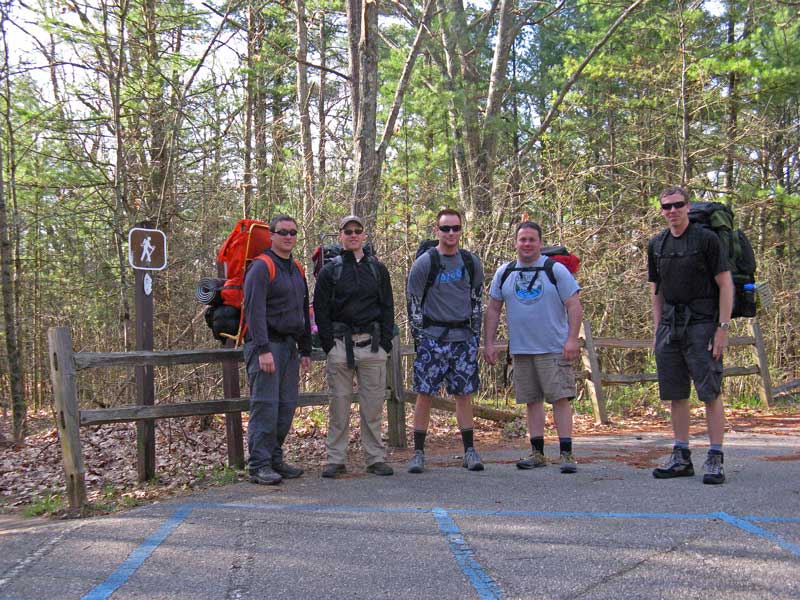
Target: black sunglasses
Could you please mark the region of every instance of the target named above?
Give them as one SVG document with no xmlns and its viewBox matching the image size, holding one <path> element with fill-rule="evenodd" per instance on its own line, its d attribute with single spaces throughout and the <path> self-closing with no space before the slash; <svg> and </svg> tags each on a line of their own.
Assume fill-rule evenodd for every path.
<svg viewBox="0 0 800 600">
<path fill-rule="evenodd" d="M 454 232 L 460 232 L 461 230 L 461 225 L 439 225 L 438 228 L 441 231 L 445 233 Z"/>
<path fill-rule="evenodd" d="M 293 237 L 297 236 L 298 232 L 299 231 L 295 230 L 279 229 L 281 230 L 276 230 L 272 232 L 275 234 L 283 237 L 287 236 L 291 236 Z"/>
<path fill-rule="evenodd" d="M 661 204 L 661 209 L 667 212 L 674 208 L 675 209 L 680 209 L 687 205 L 687 201 L 679 201 L 673 203 Z"/>
<path fill-rule="evenodd" d="M 345 236 L 355 235 L 360 235 L 362 234 L 364 230 L 360 228 L 356 229 L 346 229 L 342 230 Z"/>
</svg>

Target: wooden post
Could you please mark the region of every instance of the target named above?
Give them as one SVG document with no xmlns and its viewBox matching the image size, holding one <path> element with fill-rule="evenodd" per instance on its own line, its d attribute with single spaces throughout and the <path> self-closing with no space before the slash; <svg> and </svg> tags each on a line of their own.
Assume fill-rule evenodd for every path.
<svg viewBox="0 0 800 600">
<path fill-rule="evenodd" d="M 57 327 L 48 329 L 48 336 L 51 378 L 54 394 L 56 423 L 61 445 L 67 493 L 70 510 L 83 514 L 86 502 L 85 470 L 82 456 L 79 432 L 79 413 L 75 370 L 73 359 L 71 334 L 68 327 Z"/>
<path fill-rule="evenodd" d="M 226 439 L 227 443 L 228 465 L 233 468 L 244 469 L 245 463 L 243 440 L 243 429 L 241 412 L 225 413 Z M 240 397 L 239 359 L 234 359 L 222 362 L 223 376 L 223 390 L 225 399 L 232 399 Z M 219 277 L 225 277 L 225 263 L 217 263 L 217 273 Z M 225 348 L 235 348 L 235 341 L 228 339 L 225 344 Z"/>
<path fill-rule="evenodd" d="M 387 360 L 387 386 L 391 389 L 387 403 L 388 441 L 390 446 L 398 448 L 407 448 L 404 398 L 405 394 L 403 380 L 401 345 L 399 336 L 395 336 L 392 341 L 392 351 Z"/>
<path fill-rule="evenodd" d="M 756 358 L 761 378 L 762 385 L 759 394 L 761 401 L 766 407 L 771 407 L 773 403 L 773 394 L 767 354 L 765 348 L 763 336 L 758 320 L 754 318 L 750 320 L 749 327 L 752 334 L 755 339 L 755 345 L 752 347 L 754 356 Z"/>
<path fill-rule="evenodd" d="M 225 413 L 226 438 L 227 442 L 228 464 L 231 468 L 243 469 L 245 465 L 243 438 L 243 429 L 241 412 Z M 223 383 L 224 399 L 230 399 L 240 398 L 239 359 L 234 359 L 222 362 L 223 374 Z M 233 348 L 236 343 L 232 340 L 227 340 L 225 346 Z"/>
<path fill-rule="evenodd" d="M 136 349 L 153 351 L 153 314 L 154 308 L 152 283 L 147 286 L 149 294 L 145 288 L 145 279 L 153 277 L 149 271 L 137 269 L 135 273 Z M 137 463 L 138 481 L 143 482 L 155 478 L 155 421 L 151 419 L 137 422 Z M 154 370 L 152 366 L 137 366 L 135 370 L 136 391 L 137 405 L 144 406 L 154 406 L 155 393 L 154 386 Z"/>
<path fill-rule="evenodd" d="M 593 339 L 590 323 L 584 319 L 581 329 L 581 334 L 585 341 L 584 348 L 585 352 L 582 353 L 582 361 L 584 365 L 590 372 L 590 379 L 587 386 L 592 403 L 595 420 L 597 424 L 603 424 L 608 423 L 604 395 L 602 387 L 600 365 Z"/>
</svg>

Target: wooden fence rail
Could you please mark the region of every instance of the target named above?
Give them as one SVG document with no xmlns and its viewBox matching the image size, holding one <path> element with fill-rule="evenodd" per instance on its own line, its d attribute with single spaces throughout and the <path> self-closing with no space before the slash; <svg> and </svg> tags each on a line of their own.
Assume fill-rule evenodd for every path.
<svg viewBox="0 0 800 600">
<path fill-rule="evenodd" d="M 80 427 L 119 422 L 151 422 L 155 419 L 220 414 L 225 414 L 229 465 L 239 468 L 244 467 L 241 413 L 249 409 L 249 397 L 239 397 L 239 364 L 243 359 L 242 350 L 231 348 L 166 351 L 139 351 L 119 353 L 73 352 L 71 334 L 67 327 L 59 327 L 48 330 L 51 376 L 53 385 L 57 425 L 62 451 L 69 505 L 72 511 L 83 513 L 86 506 L 85 472 L 79 433 Z M 223 386 L 225 398 L 209 401 L 85 410 L 79 410 L 76 376 L 79 371 L 97 368 L 120 367 L 166 366 L 220 362 L 223 366 Z M 584 371 L 576 373 L 577 377 L 586 379 L 596 423 L 608 423 L 603 386 L 657 381 L 655 373 L 625 374 L 602 373 L 598 348 L 651 349 L 651 340 L 593 338 L 590 323 L 585 321 L 582 327 Z M 405 390 L 402 357 L 415 355 L 412 347 L 401 345 L 397 336 L 393 341 L 393 351 L 388 358 L 386 395 L 389 445 L 406 448 L 405 403 L 415 403 L 415 393 Z M 752 336 L 730 338 L 730 345 L 751 345 L 758 365 L 743 367 L 729 367 L 724 370 L 724 376 L 760 374 L 762 383 L 760 394 L 763 402 L 768 406 L 772 404 L 772 389 L 761 330 L 756 320 L 750 322 Z M 495 421 L 508 421 L 517 417 L 512 413 L 482 406 L 473 406 L 474 416 Z M 326 393 L 311 392 L 299 394 L 298 406 L 316 406 L 328 404 L 330 396 Z M 148 479 L 154 475 L 154 466 L 142 468 L 142 454 L 148 454 L 152 464 L 155 446 L 143 451 L 140 442 L 138 462 L 140 479 Z M 453 400 L 438 397 L 433 400 L 433 408 L 455 411 Z M 324 353 L 315 350 L 311 360 L 320 361 L 325 359 Z M 507 352 L 507 343 L 498 343 L 497 349 Z"/>
</svg>

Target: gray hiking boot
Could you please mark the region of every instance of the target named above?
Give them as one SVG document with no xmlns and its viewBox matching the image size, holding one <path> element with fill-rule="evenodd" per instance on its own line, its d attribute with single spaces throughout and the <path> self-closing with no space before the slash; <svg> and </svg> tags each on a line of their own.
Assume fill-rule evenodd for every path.
<svg viewBox="0 0 800 600">
<path fill-rule="evenodd" d="M 546 466 L 547 462 L 546 458 L 543 453 L 534 450 L 529 457 L 521 460 L 516 463 L 517 468 L 526 470 Z"/>
<path fill-rule="evenodd" d="M 408 472 L 416 474 L 424 472 L 424 452 L 421 450 L 416 450 L 414 454 L 411 458 L 408 465 Z"/>
<path fill-rule="evenodd" d="M 703 466 L 703 484 L 721 484 L 725 482 L 725 477 L 723 465 L 724 459 L 723 453 L 719 452 L 709 452 Z"/>
<path fill-rule="evenodd" d="M 575 473 L 577 470 L 577 462 L 572 453 L 570 452 L 560 452 L 560 467 L 561 473 Z"/>
<path fill-rule="evenodd" d="M 688 449 L 674 447 L 670 456 L 667 460 L 664 465 L 653 470 L 653 477 L 661 479 L 665 478 L 688 477 L 694 475 L 693 465 L 691 461 L 691 451 Z"/>
<path fill-rule="evenodd" d="M 484 466 L 479 456 L 474 447 L 470 447 L 465 451 L 462 466 L 467 469 L 471 471 L 480 471 L 484 470 Z"/>
</svg>

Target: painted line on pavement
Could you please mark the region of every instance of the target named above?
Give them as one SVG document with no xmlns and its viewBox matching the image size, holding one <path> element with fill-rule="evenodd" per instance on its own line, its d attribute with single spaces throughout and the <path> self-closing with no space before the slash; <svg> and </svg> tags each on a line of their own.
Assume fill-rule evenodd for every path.
<svg viewBox="0 0 800 600">
<path fill-rule="evenodd" d="M 193 509 L 193 505 L 179 505 L 176 511 L 160 526 L 158 530 L 149 537 L 129 555 L 127 559 L 103 582 L 92 589 L 80 600 L 106 600 L 138 570 L 144 562 L 183 522 Z"/>
<path fill-rule="evenodd" d="M 428 508 L 391 508 L 356 506 L 292 505 L 244 503 L 189 503 L 176 505 L 176 510 L 157 530 L 129 555 L 127 559 L 103 582 L 92 589 L 80 600 L 106 600 L 135 573 L 150 556 L 183 522 L 194 509 L 244 508 L 273 511 L 378 513 L 397 514 L 432 514 L 440 531 L 444 534 L 459 566 L 483 600 L 504 599 L 502 592 L 492 578 L 486 574 L 474 558 L 474 554 L 450 515 L 471 516 L 504 516 L 557 518 L 572 517 L 628 519 L 708 520 L 719 519 L 741 530 L 767 540 L 800 558 L 800 546 L 786 541 L 779 535 L 757 526 L 752 521 L 798 523 L 800 518 L 790 517 L 768 517 L 752 516 L 741 518 L 723 512 L 706 514 L 676 513 L 631 513 L 576 511 L 519 511 Z M 151 508 L 163 508 L 163 504 L 150 507 L 142 507 L 138 510 L 147 511 Z"/>
<path fill-rule="evenodd" d="M 744 519 L 739 518 L 724 512 L 712 513 L 712 515 L 740 529 L 768 540 L 800 558 L 800 546 L 786 541 L 780 535 L 764 529 Z"/>
<path fill-rule="evenodd" d="M 440 531 L 444 534 L 457 563 L 482 600 L 502 600 L 504 595 L 496 583 L 481 567 L 474 557 L 474 553 L 464 539 L 459 527 L 445 509 L 439 508 L 432 508 L 432 513 Z"/>
</svg>

